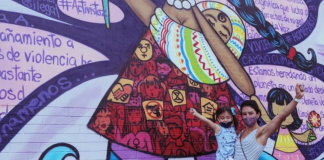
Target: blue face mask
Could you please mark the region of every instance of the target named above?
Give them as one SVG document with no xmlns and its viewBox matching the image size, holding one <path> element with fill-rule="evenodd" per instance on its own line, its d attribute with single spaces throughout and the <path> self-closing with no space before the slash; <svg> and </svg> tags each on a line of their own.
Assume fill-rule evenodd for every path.
<svg viewBox="0 0 324 160">
<path fill-rule="evenodd" d="M 221 124 L 219 125 L 225 128 L 229 128 L 232 124 L 232 122 L 226 122 L 228 123 L 222 122 L 218 123 Z"/>
</svg>

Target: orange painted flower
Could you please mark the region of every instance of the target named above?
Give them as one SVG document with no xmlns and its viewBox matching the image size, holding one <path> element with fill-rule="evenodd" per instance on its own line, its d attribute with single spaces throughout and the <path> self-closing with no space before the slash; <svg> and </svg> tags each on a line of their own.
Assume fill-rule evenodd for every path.
<svg viewBox="0 0 324 160">
<path fill-rule="evenodd" d="M 310 112 L 308 117 L 308 121 L 314 126 L 312 127 L 319 128 L 317 127 L 321 126 L 321 119 L 320 115 L 313 110 L 313 111 Z"/>
</svg>

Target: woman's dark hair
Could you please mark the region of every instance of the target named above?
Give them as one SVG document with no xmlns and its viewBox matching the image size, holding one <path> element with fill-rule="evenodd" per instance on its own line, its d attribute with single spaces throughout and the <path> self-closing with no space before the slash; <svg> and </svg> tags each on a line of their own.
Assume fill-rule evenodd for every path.
<svg viewBox="0 0 324 160">
<path fill-rule="evenodd" d="M 231 114 L 232 115 L 235 128 L 237 131 L 238 125 L 238 121 L 236 117 L 235 118 L 236 114 L 237 116 L 236 111 L 234 116 L 233 114 L 230 107 L 225 107 L 227 106 L 218 108 L 214 117 L 214 121 L 216 121 L 216 118 L 220 116 L 219 115 L 225 112 L 227 112 Z"/>
<path fill-rule="evenodd" d="M 260 35 L 269 41 L 272 45 L 274 47 L 281 53 L 287 56 L 287 58 L 293 61 L 296 66 L 303 70 L 309 70 L 315 67 L 317 63 L 317 60 L 315 52 L 313 49 L 309 48 L 308 51 L 309 54 L 312 54 L 312 58 L 309 60 L 306 59 L 302 53 L 296 51 L 294 47 L 288 45 L 280 33 L 277 32 L 274 28 L 265 18 L 261 11 L 255 6 L 254 1 L 255 0 L 228 0 L 230 4 L 232 4 L 235 8 L 237 12 L 248 24 L 252 26 L 258 31 Z"/>
<path fill-rule="evenodd" d="M 272 119 L 276 116 L 273 112 L 273 108 L 272 103 L 274 103 L 274 102 L 279 105 L 284 105 L 286 101 L 286 105 L 289 104 L 293 99 L 291 95 L 285 90 L 281 88 L 274 88 L 269 91 L 267 96 L 268 106 L 268 110 L 269 118 Z M 294 121 L 289 125 L 286 127 L 290 130 L 293 131 L 299 128 L 302 124 L 302 120 L 299 118 L 298 113 L 296 107 L 291 114 L 293 118 Z M 282 106 L 284 107 L 286 106 Z"/>
<path fill-rule="evenodd" d="M 246 100 L 241 104 L 240 108 L 241 106 L 241 110 L 240 114 L 242 115 L 242 109 L 245 107 L 250 107 L 254 109 L 256 113 L 256 114 L 260 114 L 260 118 L 262 115 L 257 103 L 253 100 Z M 259 119 L 258 118 L 257 122 L 260 126 L 260 122 L 261 123 Z"/>
</svg>

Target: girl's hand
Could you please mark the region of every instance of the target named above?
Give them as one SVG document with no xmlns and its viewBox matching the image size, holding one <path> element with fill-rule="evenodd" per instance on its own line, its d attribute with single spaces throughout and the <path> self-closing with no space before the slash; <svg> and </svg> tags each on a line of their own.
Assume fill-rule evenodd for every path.
<svg viewBox="0 0 324 160">
<path fill-rule="evenodd" d="M 194 108 L 190 108 L 190 114 L 194 115 L 195 117 L 197 113 L 197 112 Z"/>
<path fill-rule="evenodd" d="M 298 99 L 301 99 L 304 95 L 304 87 L 301 85 L 303 84 L 297 83 L 295 89 L 296 92 L 296 96 L 294 96 Z"/>
</svg>

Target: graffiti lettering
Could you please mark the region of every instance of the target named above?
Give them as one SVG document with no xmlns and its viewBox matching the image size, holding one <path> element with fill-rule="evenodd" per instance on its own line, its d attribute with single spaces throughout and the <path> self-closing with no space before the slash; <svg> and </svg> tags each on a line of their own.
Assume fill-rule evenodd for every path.
<svg viewBox="0 0 324 160">
<path fill-rule="evenodd" d="M 270 49 L 272 46 L 268 40 L 264 39 L 263 40 L 257 41 L 253 41 L 249 43 L 247 43 L 249 48 L 250 48 L 252 52 L 264 50 Z"/>
<path fill-rule="evenodd" d="M 99 9 L 99 5 L 98 3 L 94 1 L 88 7 L 87 4 L 88 1 L 80 0 L 60 0 L 58 1 L 60 9 L 65 10 L 67 11 L 72 10 L 76 11 L 77 14 L 89 15 L 102 16 L 106 16 L 106 11 L 102 9 Z"/>
<path fill-rule="evenodd" d="M 265 18 L 271 19 L 274 20 L 278 20 L 280 22 L 285 22 L 290 24 L 294 24 L 296 27 L 300 27 L 304 22 L 303 18 L 297 17 L 299 18 L 289 17 L 287 15 L 283 15 L 274 13 L 264 13 Z M 274 25 L 275 29 L 278 29 L 278 27 L 276 23 L 271 23 Z"/>
<path fill-rule="evenodd" d="M 5 14 L 0 14 L 0 21 L 7 22 L 9 22 L 9 20 L 7 19 Z"/>
<path fill-rule="evenodd" d="M 29 70 L 25 71 L 22 70 L 20 66 L 15 65 L 15 66 L 8 70 L 4 70 L 0 69 L 0 78 L 4 80 L 24 81 L 36 82 L 40 82 L 40 80 L 42 77 L 42 75 L 34 69 L 33 65 Z"/>
<path fill-rule="evenodd" d="M 60 17 L 56 3 L 55 4 L 54 0 L 22 0 L 22 4 L 27 7 L 45 14 L 49 16 L 53 16 L 59 18 L 61 18 Z"/>
<path fill-rule="evenodd" d="M 319 103 L 317 99 L 313 98 L 305 98 L 308 96 L 304 96 L 302 99 L 302 104 L 313 106 L 315 105 L 319 105 Z"/>
<path fill-rule="evenodd" d="M 307 111 L 302 111 L 298 108 L 297 107 L 298 116 L 301 117 L 308 117 L 309 116 L 309 112 Z"/>
<path fill-rule="evenodd" d="M 38 110 L 42 107 L 44 107 L 43 104 L 47 102 L 50 98 L 51 100 L 52 96 L 56 96 L 59 92 L 59 90 L 66 90 L 72 87 L 72 82 L 69 81 L 66 77 L 62 77 L 56 82 L 58 83 L 54 85 L 54 84 L 47 87 L 46 90 L 40 91 L 38 95 L 34 98 L 30 100 L 29 104 L 22 107 L 22 109 L 18 110 L 17 113 L 12 115 L 6 124 L 3 124 L 1 128 L 0 135 L 0 143 L 2 143 L 2 138 L 8 136 L 8 131 L 12 131 L 17 125 L 26 123 L 26 119 L 30 119 L 31 116 L 36 114 L 36 110 Z"/>
<path fill-rule="evenodd" d="M 256 88 L 261 88 L 270 89 L 278 87 L 277 86 L 277 84 L 276 84 L 271 80 L 267 82 L 263 82 L 258 79 L 256 80 L 254 80 L 253 83 Z"/>
<path fill-rule="evenodd" d="M 9 105 L 8 104 L 4 107 L 6 108 L 4 112 L 0 112 L 0 122 L 2 118 L 8 114 L 9 110 Z"/>
<path fill-rule="evenodd" d="M 13 29 L 8 28 L 7 27 L 5 31 L 0 31 L 0 42 L 8 42 L 24 44 L 40 46 L 45 46 L 54 48 L 59 47 L 62 45 L 62 41 L 60 38 L 56 37 L 56 35 L 52 33 L 46 36 L 36 35 L 36 32 L 33 32 L 33 34 L 27 34 L 15 33 Z"/>
<path fill-rule="evenodd" d="M 31 54 L 33 53 L 33 51 L 29 52 L 30 53 L 24 52 L 25 58 L 27 62 L 38 63 L 50 65 L 63 66 L 72 66 L 77 67 L 77 61 L 75 57 L 71 56 L 70 57 L 68 53 L 65 54 L 67 55 L 56 56 L 58 55 L 52 55 L 46 54 L 44 49 L 43 49 L 42 53 Z"/>
<path fill-rule="evenodd" d="M 20 15 L 15 21 L 14 23 L 17 24 L 20 22 L 21 22 L 26 26 L 28 26 L 28 22 L 24 17 L 23 15 Z"/>
<path fill-rule="evenodd" d="M 306 74 L 300 71 L 299 73 L 298 73 L 291 71 L 291 68 L 289 72 L 277 70 L 276 68 L 276 76 L 282 78 L 289 78 L 293 79 L 306 81 L 307 80 L 306 75 Z"/>
<path fill-rule="evenodd" d="M 81 65 L 87 64 L 93 62 L 91 60 L 87 60 L 83 58 L 85 57 L 82 55 L 81 56 Z"/>
<path fill-rule="evenodd" d="M 304 15 L 304 13 L 303 9 L 298 8 L 298 6 L 293 6 L 291 5 L 290 7 L 292 11 L 292 13 L 300 15 Z"/>
<path fill-rule="evenodd" d="M 314 91 L 313 87 L 312 87 L 308 85 L 309 86 L 304 86 L 305 93 L 314 93 Z M 289 91 L 291 91 L 295 89 L 295 87 L 293 87 L 292 90 Z"/>
<path fill-rule="evenodd" d="M 308 36 L 313 29 L 314 29 L 316 20 L 314 20 L 314 19 L 310 14 L 310 20 L 309 18 L 308 23 L 305 24 L 301 27 L 297 29 L 297 31 L 292 33 L 293 38 L 295 41 L 296 42 L 297 42 L 304 38 Z"/>
<path fill-rule="evenodd" d="M 274 69 L 260 69 L 259 66 L 249 66 L 249 72 L 247 72 L 251 75 L 260 75 L 271 76 L 275 76 L 275 72 Z"/>
<path fill-rule="evenodd" d="M 316 84 L 315 90 L 314 88 L 315 93 L 320 94 L 324 94 L 324 86 L 320 86 L 319 88 Z"/>
<path fill-rule="evenodd" d="M 276 54 L 267 54 L 265 55 L 243 55 L 241 59 L 243 65 L 263 64 L 267 64 L 282 65 L 289 67 L 295 67 L 294 63 L 288 59 L 284 56 Z M 324 77 L 324 69 L 321 68 L 318 70 L 322 71 Z"/>
<path fill-rule="evenodd" d="M 20 54 L 18 51 L 14 51 L 13 47 L 11 47 L 11 50 L 7 52 L 7 59 L 11 61 L 18 62 L 21 60 L 19 58 Z"/>
<path fill-rule="evenodd" d="M 271 58 L 270 60 L 271 57 L 268 55 L 245 55 L 247 56 L 243 56 L 242 59 L 243 63 L 247 65 L 250 64 L 266 64 L 271 62 Z"/>
<path fill-rule="evenodd" d="M 16 92 L 12 89 L 11 88 L 9 89 L 1 89 L 0 87 L 0 100 L 6 99 L 13 100 L 17 100 L 15 99 L 22 100 L 25 98 L 25 89 L 23 84 L 22 87 L 22 88 Z"/>
<path fill-rule="evenodd" d="M 74 48 L 74 45 L 72 40 L 68 40 L 66 43 L 67 46 L 73 48 Z"/>
</svg>

